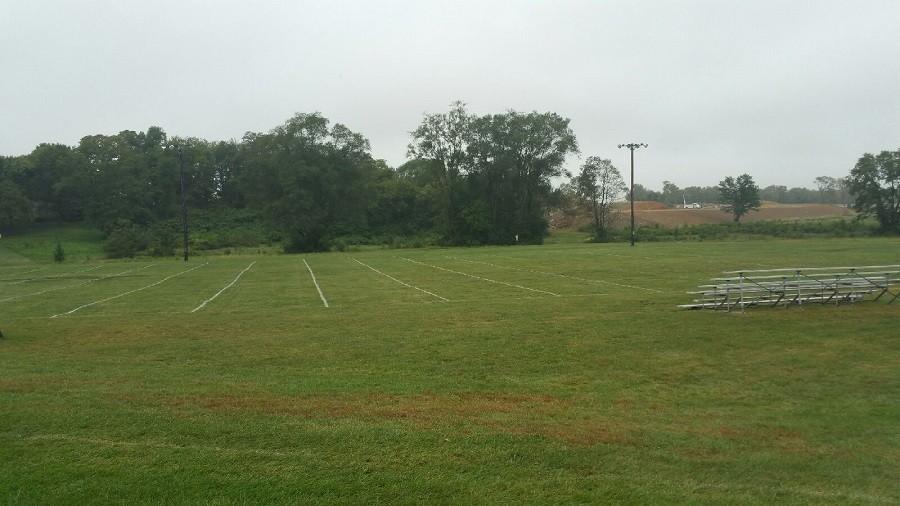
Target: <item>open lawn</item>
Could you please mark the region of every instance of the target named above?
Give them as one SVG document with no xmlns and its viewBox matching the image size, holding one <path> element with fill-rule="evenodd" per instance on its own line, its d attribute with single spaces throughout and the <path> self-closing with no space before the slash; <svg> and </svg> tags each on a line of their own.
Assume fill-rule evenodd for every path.
<svg viewBox="0 0 900 506">
<path fill-rule="evenodd" d="M 867 302 L 856 305 L 749 310 L 743 314 L 676 310 L 698 283 L 727 269 L 900 264 L 900 239 L 854 239 L 660 243 L 638 245 L 558 243 L 545 246 L 373 251 L 323 254 L 197 257 L 187 264 L 170 260 L 35 262 L 26 254 L 0 249 L 0 410 L 0 501 L 11 504 L 96 503 L 520 503 L 895 504 L 900 502 L 900 305 Z"/>
</svg>

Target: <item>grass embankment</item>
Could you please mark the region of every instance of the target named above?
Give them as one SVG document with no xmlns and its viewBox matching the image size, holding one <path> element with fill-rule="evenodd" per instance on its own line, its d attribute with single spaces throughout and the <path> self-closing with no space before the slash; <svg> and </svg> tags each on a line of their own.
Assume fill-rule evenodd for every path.
<svg viewBox="0 0 900 506">
<path fill-rule="evenodd" d="M 67 262 L 74 263 L 101 259 L 105 257 L 102 245 L 103 236 L 99 230 L 85 225 L 68 224 L 66 225 L 55 225 L 35 226 L 27 230 L 5 234 L 0 241 L 0 263 L 5 264 L 16 262 L 31 262 L 44 263 L 53 261 L 53 253 L 58 242 L 63 245 Z"/>
<path fill-rule="evenodd" d="M 5 338 L 0 345 L 0 497 L 10 504 L 97 503 L 517 503 L 884 504 L 900 502 L 900 403 L 900 335 L 897 331 L 899 306 L 880 303 L 723 313 L 678 311 L 674 306 L 691 298 L 683 293 L 717 272 L 736 268 L 900 263 L 900 239 L 837 239 L 624 245 L 564 244 L 530 247 L 368 251 L 297 256 L 216 257 L 189 263 L 149 260 L 104 263 L 101 267 L 48 265 L 38 278 L 20 275 L 20 265 L 0 265 L 0 291 L 12 300 L 0 303 Z M 200 311 L 190 312 L 255 262 L 239 281 Z M 324 307 L 302 260 L 311 265 L 330 307 Z M 197 265 L 202 267 L 150 286 Z M 47 318 L 86 306 L 66 316 Z"/>
</svg>

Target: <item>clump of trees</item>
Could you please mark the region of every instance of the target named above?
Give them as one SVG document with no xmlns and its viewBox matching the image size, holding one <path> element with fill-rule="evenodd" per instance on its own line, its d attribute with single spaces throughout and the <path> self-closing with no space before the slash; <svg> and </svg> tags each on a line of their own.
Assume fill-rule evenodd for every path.
<svg viewBox="0 0 900 506">
<path fill-rule="evenodd" d="M 352 242 L 389 241 L 398 237 L 422 236 L 444 244 L 507 244 L 515 242 L 540 243 L 548 232 L 547 209 L 553 199 L 552 178 L 562 175 L 565 158 L 579 149 L 568 119 L 551 112 L 522 113 L 515 111 L 479 116 L 468 113 L 464 104 L 457 102 L 446 113 L 426 114 L 411 136 L 410 161 L 395 170 L 372 156 L 367 138 L 316 113 L 298 114 L 268 132 L 249 132 L 239 141 L 210 142 L 199 138 L 170 137 L 161 128 L 86 136 L 75 146 L 43 144 L 26 156 L 0 158 L 0 229 L 23 226 L 34 221 L 84 221 L 101 229 L 107 235 L 106 252 L 111 256 L 131 256 L 142 250 L 163 254 L 172 253 L 180 203 L 179 171 L 183 167 L 186 177 L 185 194 L 192 216 L 199 212 L 205 221 L 233 222 L 235 217 L 251 217 L 264 224 L 264 231 L 254 224 L 248 238 L 262 235 L 281 242 L 287 251 L 317 251 Z"/>
<path fill-rule="evenodd" d="M 883 151 L 877 155 L 866 153 L 858 161 L 852 170 L 848 179 L 849 189 L 854 198 L 854 209 L 864 216 L 875 216 L 884 232 L 900 233 L 900 150 L 895 151 Z"/>
<path fill-rule="evenodd" d="M 469 114 L 462 102 L 455 102 L 447 113 L 426 114 L 421 124 L 412 133 L 409 156 L 422 162 L 416 167 L 431 173 L 418 175 L 419 179 L 429 181 L 439 210 L 438 227 L 443 242 L 449 244 L 509 244 L 517 240 L 527 243 L 541 243 L 547 233 L 546 211 L 552 192 L 551 177 L 563 175 L 563 165 L 567 156 L 578 152 L 577 141 L 567 119 L 553 113 L 521 113 L 514 111 L 498 114 L 479 116 Z"/>
</svg>

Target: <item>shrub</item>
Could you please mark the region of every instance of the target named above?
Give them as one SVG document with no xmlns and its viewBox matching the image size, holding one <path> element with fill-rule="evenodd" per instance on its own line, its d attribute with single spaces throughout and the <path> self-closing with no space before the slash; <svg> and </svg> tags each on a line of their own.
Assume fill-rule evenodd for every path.
<svg viewBox="0 0 900 506">
<path fill-rule="evenodd" d="M 147 245 L 145 234 L 142 230 L 133 224 L 119 226 L 110 233 L 104 245 L 104 249 L 108 257 L 115 258 L 133 257 L 137 253 L 145 249 Z"/>
<path fill-rule="evenodd" d="M 64 262 L 65 258 L 65 252 L 60 242 L 58 242 L 54 251 L 53 258 L 56 263 L 60 263 Z"/>
</svg>

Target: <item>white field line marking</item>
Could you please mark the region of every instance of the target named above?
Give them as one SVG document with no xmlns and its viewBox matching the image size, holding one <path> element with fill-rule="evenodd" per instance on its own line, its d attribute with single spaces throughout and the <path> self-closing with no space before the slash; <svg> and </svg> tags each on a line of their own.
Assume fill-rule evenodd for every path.
<svg viewBox="0 0 900 506">
<path fill-rule="evenodd" d="M 137 269 L 131 269 L 114 274 L 106 275 L 77 284 L 47 289 L 27 294 L 0 299 L 0 302 L 10 301 L 40 295 L 47 293 L 65 289 L 81 287 L 97 281 L 120 276 L 131 272 Z M 157 264 L 149 264 L 137 270 L 143 270 Z"/>
<path fill-rule="evenodd" d="M 253 261 L 244 269 L 239 273 L 237 275 L 234 279 L 218 292 L 210 298 L 206 300 L 201 304 L 190 312 L 193 313 L 201 309 L 211 302 L 237 282 L 243 274 L 252 268 L 256 261 Z"/>
<path fill-rule="evenodd" d="M 511 283 L 491 279 L 482 277 L 459 271 L 456 271 L 438 266 L 427 264 L 404 257 L 399 257 L 405 260 L 413 263 L 449 272 L 492 283 L 504 285 L 530 291 L 540 293 L 542 293 L 560 298 L 559 294 L 547 291 L 527 287 Z"/>
<path fill-rule="evenodd" d="M 43 271 L 41 270 L 46 270 L 46 268 L 37 268 L 39 269 L 35 269 L 21 273 L 18 273 L 17 276 L 19 276 L 29 274 L 36 272 Z M 3 282 L 10 281 L 17 278 L 7 278 L 3 279 L 0 279 L 0 282 Z"/>
<path fill-rule="evenodd" d="M 55 275 L 42 278 L 31 278 L 22 280 L 8 284 L 11 286 L 33 281 L 57 279 L 65 276 L 87 272 L 94 271 L 104 266 L 100 265 L 94 267 L 77 271 L 67 272 Z"/>
<path fill-rule="evenodd" d="M 624 284 L 601 280 L 590 279 L 556 273 L 527 269 L 505 266 L 498 265 L 486 262 L 469 260 L 455 257 L 449 257 L 466 262 L 486 265 L 499 268 L 533 273 L 552 276 L 594 283 L 600 283 L 641 290 L 657 293 L 666 293 L 660 290 Z"/>
<path fill-rule="evenodd" d="M 205 263 L 166 277 L 158 281 L 140 288 L 135 289 L 110 297 L 82 305 L 67 312 L 54 315 L 49 318 L 54 318 L 71 314 L 85 308 L 110 301 L 116 299 L 157 286 L 171 279 L 193 271 L 208 264 L 208 262 Z"/>
<path fill-rule="evenodd" d="M 303 259 L 303 263 L 304 263 L 311 277 L 317 291 L 325 307 L 328 309 L 329 305 L 321 289 L 311 268 L 305 259 Z"/>
<path fill-rule="evenodd" d="M 414 289 L 432 296 L 446 302 L 450 300 L 431 292 L 410 284 L 404 282 L 372 267 L 360 261 L 355 258 L 352 259 L 361 265 L 370 269 L 375 272 L 392 280 L 406 287 Z"/>
</svg>

